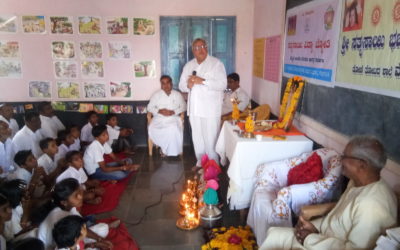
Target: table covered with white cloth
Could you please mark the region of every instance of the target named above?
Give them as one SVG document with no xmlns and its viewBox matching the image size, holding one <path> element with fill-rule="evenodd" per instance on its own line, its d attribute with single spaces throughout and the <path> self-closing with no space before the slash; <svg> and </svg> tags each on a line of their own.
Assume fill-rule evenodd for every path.
<svg viewBox="0 0 400 250">
<path fill-rule="evenodd" d="M 258 141 L 254 138 L 242 138 L 233 130 L 241 130 L 238 126 L 232 124 L 227 120 L 223 125 L 216 146 L 216 151 L 221 158 L 221 164 L 225 166 L 228 158 L 230 163 L 227 173 L 230 179 L 227 196 L 227 200 L 230 205 L 230 209 L 241 209 L 248 208 L 251 202 L 252 194 L 254 190 L 255 182 L 254 176 L 258 165 L 265 162 L 281 160 L 299 155 L 305 152 L 311 151 L 313 143 L 310 139 L 302 135 L 286 136 L 286 140 L 274 140 L 270 137 L 263 136 L 262 140 Z"/>
</svg>

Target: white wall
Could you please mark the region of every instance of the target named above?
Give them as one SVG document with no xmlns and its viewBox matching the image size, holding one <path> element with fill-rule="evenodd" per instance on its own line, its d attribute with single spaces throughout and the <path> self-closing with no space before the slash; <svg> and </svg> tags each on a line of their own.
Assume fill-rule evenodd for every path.
<svg viewBox="0 0 400 250">
<path fill-rule="evenodd" d="M 77 41 L 86 40 L 99 40 L 103 42 L 103 56 L 107 52 L 105 40 L 130 41 L 132 45 L 132 60 L 105 60 L 105 75 L 104 82 L 108 84 L 110 80 L 123 80 L 133 82 L 133 96 L 131 100 L 148 100 L 152 93 L 159 88 L 160 64 L 160 41 L 159 16 L 237 16 L 236 51 L 236 68 L 241 77 L 241 85 L 247 92 L 251 92 L 252 69 L 251 65 L 253 22 L 254 0 L 205 0 L 201 1 L 189 0 L 153 0 L 149 1 L 129 0 L 71 0 L 67 1 L 47 0 L 1 0 L 0 4 L 1 14 L 32 15 L 45 15 L 47 19 L 51 15 L 60 15 L 73 16 L 75 24 L 73 32 L 77 32 L 77 15 L 89 15 L 105 17 L 110 16 L 120 16 L 153 18 L 156 23 L 156 32 L 154 36 L 132 36 L 132 29 L 129 36 L 107 35 L 55 35 L 47 33 L 43 35 L 35 34 L 24 34 L 19 30 L 18 34 L 8 35 L 0 34 L 0 40 L 16 40 L 20 42 L 22 61 L 23 79 L 8 79 L 0 78 L 0 101 L 38 101 L 28 97 L 28 80 L 49 80 L 55 83 L 50 46 L 52 40 L 74 40 L 76 52 Z M 134 78 L 133 62 L 141 60 L 156 60 L 157 77 L 153 79 Z M 57 96 L 55 90 L 53 86 L 53 97 Z M 49 31 L 48 22 L 45 30 Z M 104 27 L 104 19 L 101 23 Z"/>
<path fill-rule="evenodd" d="M 253 39 L 281 35 L 282 39 L 281 54 L 283 58 L 283 51 L 285 15 L 286 1 L 266 0 L 255 0 L 254 9 L 254 30 Z M 277 114 L 279 113 L 281 83 L 276 83 L 253 76 L 252 98 L 259 104 L 270 104 L 272 113 Z M 279 63 L 280 67 L 280 76 L 282 71 L 282 59 Z"/>
</svg>

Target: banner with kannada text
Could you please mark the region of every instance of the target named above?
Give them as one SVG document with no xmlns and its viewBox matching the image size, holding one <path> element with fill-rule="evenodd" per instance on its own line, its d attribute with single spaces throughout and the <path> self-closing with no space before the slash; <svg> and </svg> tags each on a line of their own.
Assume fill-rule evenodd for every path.
<svg viewBox="0 0 400 250">
<path fill-rule="evenodd" d="M 314 1 L 292 9 L 287 11 L 286 24 L 286 34 L 284 64 L 284 75 L 288 76 L 297 75 L 315 79 L 313 82 L 331 83 L 334 79 L 336 64 L 337 43 L 339 34 L 340 22 L 340 1 L 336 0 L 330 0 L 326 1 Z"/>
<path fill-rule="evenodd" d="M 364 87 L 387 91 L 400 91 L 400 0 L 348 0 L 343 2 L 343 7 L 341 31 L 339 42 L 336 81 L 344 84 L 349 83 Z"/>
</svg>

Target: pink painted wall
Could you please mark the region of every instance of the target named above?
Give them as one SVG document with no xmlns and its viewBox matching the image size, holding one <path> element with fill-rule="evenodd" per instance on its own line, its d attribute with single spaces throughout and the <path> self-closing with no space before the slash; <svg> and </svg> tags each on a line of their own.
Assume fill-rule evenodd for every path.
<svg viewBox="0 0 400 250">
<path fill-rule="evenodd" d="M 20 29 L 20 16 L 25 15 L 45 15 L 47 33 L 43 35 L 35 34 L 24 34 L 19 30 L 16 34 L 8 35 L 0 34 L 0 40 L 16 40 L 20 42 L 22 62 L 23 79 L 8 79 L 0 78 L 0 101 L 38 101 L 28 97 L 28 81 L 33 80 L 51 81 L 53 86 L 52 95 L 52 100 L 57 100 L 55 81 L 51 51 L 51 40 L 66 40 L 75 42 L 75 49 L 77 53 L 80 40 L 100 40 L 103 44 L 103 60 L 105 64 L 105 76 L 103 81 L 108 85 L 109 80 L 133 82 L 133 96 L 130 100 L 148 100 L 152 93 L 159 88 L 160 64 L 160 47 L 159 16 L 237 16 L 236 51 L 236 68 L 242 79 L 242 87 L 250 94 L 252 86 L 252 69 L 251 65 L 253 28 L 254 0 L 205 0 L 201 1 L 189 0 L 153 0 L 149 1 L 129 0 L 73 0 L 67 1 L 45 0 L 1 0 L 0 4 L 1 14 L 13 14 L 18 15 L 18 21 Z M 105 30 L 104 18 L 108 16 L 127 16 L 131 19 L 135 17 L 151 18 L 155 20 L 156 31 L 154 36 L 134 36 L 131 29 L 129 36 L 104 34 Z M 74 35 L 57 35 L 49 34 L 49 24 L 48 17 L 57 15 L 74 16 Z M 102 16 L 102 35 L 77 35 L 77 18 L 81 15 Z M 132 44 L 131 59 L 127 60 L 108 60 L 107 40 L 128 41 Z M 157 77 L 153 79 L 133 78 L 133 61 L 156 60 Z M 83 82 L 79 73 L 77 81 Z M 108 101 L 116 99 L 107 98 Z M 108 98 L 110 94 L 107 88 Z M 80 100 L 91 100 L 81 98 Z"/>
<path fill-rule="evenodd" d="M 281 35 L 283 44 L 284 40 L 284 31 L 285 15 L 286 1 L 266 0 L 255 0 L 254 7 L 254 34 L 253 38 L 258 38 L 269 37 L 277 35 Z M 277 114 L 279 113 L 280 97 L 280 92 L 281 84 L 269 81 L 253 76 L 252 95 L 253 99 L 260 104 L 269 104 L 273 113 Z M 282 59 L 279 63 L 280 67 L 280 72 L 282 72 Z M 283 48 L 281 51 L 281 55 L 283 55 Z"/>
</svg>

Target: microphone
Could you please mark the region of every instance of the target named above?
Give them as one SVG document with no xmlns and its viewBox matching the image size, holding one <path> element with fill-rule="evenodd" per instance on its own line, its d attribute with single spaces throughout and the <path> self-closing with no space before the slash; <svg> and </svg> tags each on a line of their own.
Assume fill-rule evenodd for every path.
<svg viewBox="0 0 400 250">
<path fill-rule="evenodd" d="M 194 70 L 192 73 L 193 76 L 196 76 L 197 72 Z"/>
</svg>

